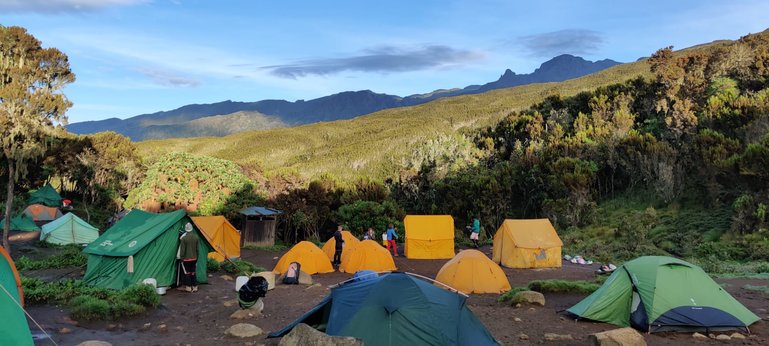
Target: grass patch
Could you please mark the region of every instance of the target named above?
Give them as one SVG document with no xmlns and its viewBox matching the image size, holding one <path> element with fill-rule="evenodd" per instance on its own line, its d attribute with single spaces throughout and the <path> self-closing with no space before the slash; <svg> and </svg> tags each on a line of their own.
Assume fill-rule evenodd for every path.
<svg viewBox="0 0 769 346">
<path fill-rule="evenodd" d="M 284 244 L 274 244 L 276 245 L 268 246 L 264 246 L 246 245 L 242 247 L 243 249 L 252 250 L 266 251 L 271 252 L 279 252 L 284 251 L 289 249 L 289 246 Z"/>
<path fill-rule="evenodd" d="M 25 302 L 29 304 L 61 304 L 69 306 L 72 318 L 84 320 L 113 320 L 121 317 L 132 316 L 143 313 L 148 308 L 157 307 L 160 303 L 160 299 L 151 286 L 139 284 L 132 285 L 120 291 L 89 286 L 79 280 L 64 280 L 53 282 L 45 282 L 39 279 L 22 277 L 22 281 L 25 297 Z"/>
<path fill-rule="evenodd" d="M 207 268 L 209 272 L 217 272 L 221 271 L 225 272 L 229 274 L 238 275 L 248 275 L 259 272 L 266 271 L 266 269 L 262 267 L 257 266 L 249 261 L 243 260 L 233 260 L 221 262 L 209 258 L 207 261 Z"/>
<path fill-rule="evenodd" d="M 576 293 L 589 294 L 597 290 L 601 286 L 595 282 L 583 281 L 571 281 L 555 279 L 550 280 L 539 280 L 531 281 L 528 285 L 528 289 L 542 293 Z"/>
<path fill-rule="evenodd" d="M 751 285 L 747 284 L 749 285 L 745 285 L 741 288 L 752 291 L 756 291 L 769 295 L 769 286 L 761 285 Z"/>
<path fill-rule="evenodd" d="M 530 290 L 526 287 L 514 287 L 509 291 L 507 292 L 502 294 L 498 299 L 499 302 L 504 302 L 512 300 L 512 298 L 519 292 L 526 291 Z"/>
<path fill-rule="evenodd" d="M 22 256 L 15 261 L 16 266 L 18 270 L 29 270 L 48 269 L 72 267 L 81 267 L 86 265 L 87 257 L 82 251 L 81 247 L 77 245 L 69 245 L 61 247 L 61 252 L 52 256 L 39 260 L 32 260 L 25 256 Z"/>
</svg>

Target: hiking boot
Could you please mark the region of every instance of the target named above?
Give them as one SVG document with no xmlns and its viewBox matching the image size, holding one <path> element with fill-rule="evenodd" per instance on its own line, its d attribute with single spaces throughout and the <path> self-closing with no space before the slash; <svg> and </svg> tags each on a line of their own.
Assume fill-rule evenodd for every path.
<svg viewBox="0 0 769 346">
<path fill-rule="evenodd" d="M 184 290 L 184 291 L 189 292 L 193 292 L 193 288 L 189 286 L 186 286 Z"/>
</svg>

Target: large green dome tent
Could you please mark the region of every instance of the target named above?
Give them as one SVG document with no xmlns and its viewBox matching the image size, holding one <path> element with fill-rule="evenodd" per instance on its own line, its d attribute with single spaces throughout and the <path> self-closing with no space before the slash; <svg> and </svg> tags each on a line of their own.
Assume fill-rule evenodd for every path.
<svg viewBox="0 0 769 346">
<path fill-rule="evenodd" d="M 50 207 L 60 207 L 62 204 L 62 198 L 59 194 L 50 184 L 46 184 L 46 185 L 40 188 L 35 191 L 29 193 L 29 197 L 26 204 L 41 204 Z"/>
<path fill-rule="evenodd" d="M 20 278 L 16 269 L 13 261 L 4 248 L 0 247 L 0 315 L 3 319 L 3 323 L 0 323 L 0 345 L 34 345 L 30 329 L 24 312 L 22 309 L 24 302 Z"/>
<path fill-rule="evenodd" d="M 642 331 L 654 332 L 675 331 L 713 331 L 735 329 L 747 330 L 749 325 L 760 319 L 736 300 L 706 274 L 701 268 L 685 261 L 665 256 L 643 256 L 628 262 L 617 268 L 599 289 L 566 311 L 580 318 L 604 322 L 624 327 L 631 326 Z"/>
<path fill-rule="evenodd" d="M 467 296 L 443 289 L 407 273 L 397 272 L 376 276 L 374 272 L 368 274 L 332 289 L 330 294 L 315 307 L 282 330 L 272 333 L 267 337 L 282 337 L 299 323 L 305 323 L 330 335 L 351 336 L 363 340 L 366 345 L 500 345 L 466 305 Z"/>
</svg>

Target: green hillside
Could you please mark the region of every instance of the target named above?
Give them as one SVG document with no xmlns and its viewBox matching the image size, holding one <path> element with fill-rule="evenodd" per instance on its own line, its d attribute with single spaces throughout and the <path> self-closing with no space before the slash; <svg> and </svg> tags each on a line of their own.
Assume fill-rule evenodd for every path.
<svg viewBox="0 0 769 346">
<path fill-rule="evenodd" d="M 209 116 L 185 122 L 162 125 L 156 125 L 148 126 L 144 133 L 144 138 L 151 139 L 162 139 L 172 137 L 176 138 L 185 137 L 224 136 L 245 131 L 279 128 L 289 126 L 278 118 L 266 115 L 253 111 L 239 111 L 229 114 L 223 115 Z"/>
</svg>

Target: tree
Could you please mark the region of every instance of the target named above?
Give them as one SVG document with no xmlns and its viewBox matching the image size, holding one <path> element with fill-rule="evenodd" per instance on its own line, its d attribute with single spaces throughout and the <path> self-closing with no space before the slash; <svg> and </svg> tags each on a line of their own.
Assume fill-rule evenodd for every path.
<svg viewBox="0 0 769 346">
<path fill-rule="evenodd" d="M 75 77 L 70 68 L 67 56 L 55 48 L 42 48 L 40 42 L 21 27 L 5 27 L 0 25 L 0 144 L 7 168 L 8 179 L 5 212 L 5 222 L 3 226 L 3 246 L 9 250 L 8 235 L 15 183 L 25 175 L 28 162 L 44 154 L 46 142 L 55 128 L 55 123 L 66 122 L 65 112 L 72 104 L 61 91 L 65 85 L 74 81 Z"/>
</svg>

